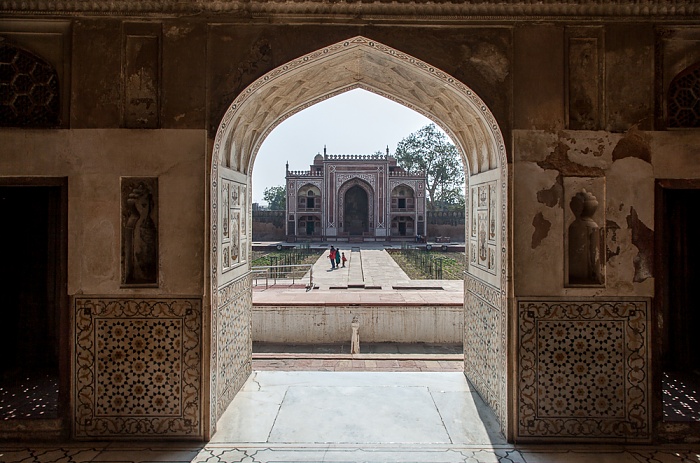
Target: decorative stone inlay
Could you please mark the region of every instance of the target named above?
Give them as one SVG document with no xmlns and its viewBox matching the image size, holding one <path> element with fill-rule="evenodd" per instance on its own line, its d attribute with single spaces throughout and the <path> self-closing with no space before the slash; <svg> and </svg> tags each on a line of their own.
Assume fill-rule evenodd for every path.
<svg viewBox="0 0 700 463">
<path fill-rule="evenodd" d="M 507 350 L 506 323 L 505 315 L 501 309 L 504 299 L 499 290 L 467 274 L 465 280 L 465 309 L 464 330 L 465 374 L 474 385 L 482 397 L 492 408 L 502 424 L 505 423 L 507 413 L 506 392 L 506 354 Z"/>
<path fill-rule="evenodd" d="M 520 438 L 558 437 L 577 440 L 596 439 L 649 441 L 650 437 L 649 381 L 648 300 L 620 300 L 610 301 L 588 300 L 565 301 L 547 300 L 520 300 L 518 304 L 518 412 L 517 433 Z"/>
<path fill-rule="evenodd" d="M 500 307 L 501 303 L 501 299 L 504 295 L 502 291 L 480 280 L 467 275 L 465 282 L 467 291 L 482 299 L 486 302 L 496 307 Z"/>
<path fill-rule="evenodd" d="M 375 184 L 374 182 L 370 185 L 357 175 L 347 176 L 352 178 L 342 183 L 339 180 L 336 184 L 337 188 L 336 197 L 338 201 L 338 209 L 339 221 L 342 222 L 345 210 L 344 202 L 347 190 L 356 185 L 362 187 L 367 193 L 369 206 L 368 211 L 368 219 L 370 224 L 374 224 L 375 212 Z M 383 228 L 383 223 L 381 227 L 377 223 L 377 228 Z M 344 221 L 342 225 L 344 229 L 345 227 Z M 369 226 L 370 229 L 375 227 Z M 341 178 L 341 175 L 336 176 Z"/>
<path fill-rule="evenodd" d="M 95 318 L 97 346 L 97 369 L 100 373 L 96 378 L 97 393 L 95 409 L 95 416 L 147 416 L 152 414 L 178 416 L 181 412 L 181 401 L 182 395 L 179 367 L 181 360 L 181 340 L 182 322 L 178 319 L 151 320 L 147 319 L 134 319 L 128 320 Z"/>
<path fill-rule="evenodd" d="M 336 174 L 336 186 L 338 189 L 342 188 L 343 184 L 348 181 L 352 179 L 357 178 L 363 180 L 371 185 L 373 189 L 376 189 L 376 174 L 358 174 L 354 173 L 352 174 Z"/>
<path fill-rule="evenodd" d="M 219 308 L 214 312 L 213 323 L 216 340 L 213 344 L 212 353 L 213 364 L 212 369 L 212 415 L 219 418 L 252 371 L 252 342 L 251 338 L 252 302 L 251 277 L 249 273 L 233 281 L 218 291 Z M 212 425 L 214 430 L 217 422 L 213 421 Z"/>
<path fill-rule="evenodd" d="M 295 191 L 299 192 L 297 191 L 301 188 L 307 185 L 312 185 L 320 189 L 321 191 L 323 188 L 322 181 L 320 180 L 297 180 L 294 187 L 290 189 L 292 190 L 291 194 L 293 195 Z"/>
<path fill-rule="evenodd" d="M 488 182 L 470 186 L 471 209 L 469 213 L 471 218 L 469 235 L 470 263 L 480 269 L 497 276 L 496 258 L 497 248 L 496 242 L 497 216 L 497 181 Z"/>
<path fill-rule="evenodd" d="M 418 198 L 419 192 L 419 188 L 418 184 L 422 186 L 423 182 L 415 180 L 389 180 L 389 192 L 391 193 L 397 186 L 401 185 L 405 185 L 413 189 Z M 420 193 L 422 193 L 422 187 L 421 189 Z M 386 195 L 389 197 L 390 199 L 390 195 Z"/>
<path fill-rule="evenodd" d="M 79 438 L 108 437 L 180 437 L 199 438 L 203 435 L 200 417 L 202 403 L 201 390 L 201 337 L 201 300 L 196 298 L 123 298 L 77 297 L 74 302 L 75 312 L 75 407 L 74 435 Z"/>
</svg>

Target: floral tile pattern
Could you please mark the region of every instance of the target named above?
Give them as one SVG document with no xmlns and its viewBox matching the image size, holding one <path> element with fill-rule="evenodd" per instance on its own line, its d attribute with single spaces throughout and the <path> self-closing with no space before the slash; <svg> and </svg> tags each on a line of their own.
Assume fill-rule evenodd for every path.
<svg viewBox="0 0 700 463">
<path fill-rule="evenodd" d="M 219 290 L 218 298 L 219 304 L 216 313 L 215 325 L 217 332 L 216 352 L 211 353 L 216 356 L 215 369 L 216 381 L 215 400 L 216 408 L 214 416 L 220 417 L 252 371 L 252 343 L 251 334 L 252 312 L 252 292 L 251 288 L 252 280 L 248 273 L 244 276 L 233 281 Z"/>
<path fill-rule="evenodd" d="M 202 405 L 201 354 L 201 299 L 192 298 L 144 299 L 126 298 L 77 297 L 75 301 L 75 387 L 74 434 L 77 438 L 138 436 L 203 437 L 200 415 Z"/>
<path fill-rule="evenodd" d="M 518 408 L 517 433 L 520 438 L 566 437 L 579 440 L 592 439 L 647 441 L 651 438 L 649 367 L 648 300 L 620 300 L 604 302 L 597 300 L 560 301 L 554 300 L 520 300 L 518 304 L 519 327 L 518 336 Z"/>
<path fill-rule="evenodd" d="M 505 357 L 507 340 L 504 331 L 505 324 L 503 314 L 499 308 L 500 294 L 499 290 L 467 274 L 465 289 L 465 305 L 464 370 L 466 375 L 484 399 L 492 408 L 502 424 L 505 423 L 507 406 L 505 402 L 506 361 Z"/>
</svg>

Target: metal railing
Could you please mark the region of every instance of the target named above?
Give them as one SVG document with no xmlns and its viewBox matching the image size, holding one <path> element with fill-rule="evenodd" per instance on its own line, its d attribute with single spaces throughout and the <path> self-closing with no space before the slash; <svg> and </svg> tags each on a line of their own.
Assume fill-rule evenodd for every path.
<svg viewBox="0 0 700 463">
<path fill-rule="evenodd" d="M 407 243 L 402 243 L 401 252 L 406 260 L 412 262 L 414 266 L 418 268 L 431 279 L 443 279 L 443 266 L 444 258 L 430 253 L 427 246 L 426 247 L 425 251 L 418 248 Z"/>
<path fill-rule="evenodd" d="M 250 269 L 253 276 L 254 285 L 257 286 L 260 279 L 264 279 L 266 288 L 269 288 L 270 284 L 276 285 L 280 279 L 288 283 L 291 279 L 291 285 L 295 284 L 297 280 L 303 280 L 308 273 L 309 282 L 306 285 L 307 290 L 313 288 L 313 264 L 294 264 L 290 265 L 281 265 L 255 266 Z"/>
</svg>

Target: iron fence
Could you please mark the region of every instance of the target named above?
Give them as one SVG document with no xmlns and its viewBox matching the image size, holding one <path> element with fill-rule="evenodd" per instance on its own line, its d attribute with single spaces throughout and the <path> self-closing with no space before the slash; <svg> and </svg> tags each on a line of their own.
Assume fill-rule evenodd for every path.
<svg viewBox="0 0 700 463">
<path fill-rule="evenodd" d="M 445 259 L 444 257 L 437 256 L 423 248 L 412 246 L 407 243 L 402 243 L 401 252 L 405 259 L 421 270 L 430 279 L 434 279 L 439 280 L 443 279 L 443 263 Z"/>
</svg>

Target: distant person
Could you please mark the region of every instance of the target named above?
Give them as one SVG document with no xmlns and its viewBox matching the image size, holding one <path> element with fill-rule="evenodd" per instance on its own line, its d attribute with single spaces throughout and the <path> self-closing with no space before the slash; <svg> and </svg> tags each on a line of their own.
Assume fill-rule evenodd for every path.
<svg viewBox="0 0 700 463">
<path fill-rule="evenodd" d="M 341 258 L 340 251 L 338 250 L 336 250 L 335 257 L 336 268 L 339 268 L 340 266 Z"/>
<path fill-rule="evenodd" d="M 335 265 L 336 251 L 334 247 L 335 246 L 331 246 L 329 254 L 329 258 L 331 263 L 331 269 L 335 269 Z"/>
<path fill-rule="evenodd" d="M 342 259 L 341 257 L 342 262 L 342 266 L 343 268 L 346 267 L 346 262 L 347 260 L 345 256 L 344 252 L 342 252 Z"/>
</svg>

